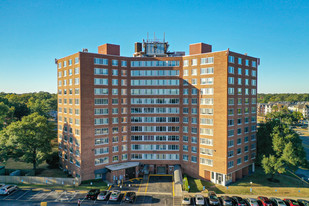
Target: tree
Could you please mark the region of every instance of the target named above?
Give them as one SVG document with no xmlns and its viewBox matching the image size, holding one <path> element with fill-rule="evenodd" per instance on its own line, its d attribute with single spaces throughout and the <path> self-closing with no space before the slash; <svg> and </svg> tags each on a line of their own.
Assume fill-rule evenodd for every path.
<svg viewBox="0 0 309 206">
<path fill-rule="evenodd" d="M 271 176 L 271 180 L 273 180 L 274 175 L 278 173 L 284 173 L 285 171 L 285 169 L 283 161 L 279 158 L 278 158 L 273 155 L 268 156 L 270 157 L 266 157 L 264 154 L 262 161 L 262 166 L 265 172 L 265 174 L 270 174 Z"/>
<path fill-rule="evenodd" d="M 27 116 L 23 117 L 21 121 L 13 122 L 3 130 L 2 138 L 6 139 L 5 145 L 9 148 L 14 148 L 9 156 L 17 160 L 33 164 L 33 170 L 36 171 L 37 166 L 41 163 L 46 159 L 46 155 L 51 151 L 51 141 L 55 135 L 54 126 L 48 122 L 46 117 L 41 116 L 37 113 L 34 113 Z"/>
</svg>

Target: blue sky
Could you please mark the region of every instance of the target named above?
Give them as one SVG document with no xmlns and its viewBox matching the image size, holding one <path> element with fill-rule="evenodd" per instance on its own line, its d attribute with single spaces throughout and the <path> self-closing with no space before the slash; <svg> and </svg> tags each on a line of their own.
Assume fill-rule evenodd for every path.
<svg viewBox="0 0 309 206">
<path fill-rule="evenodd" d="M 208 1 L 204 0 L 178 1 L 157 1 L 153 0 L 133 1 L 80 1 L 76 0 L 50 1 L 26 1 L 0 0 L 0 91 L 21 93 L 26 92 L 43 91 L 56 92 L 56 66 L 53 58 L 60 58 L 82 50 L 82 48 L 88 48 L 90 52 L 97 52 L 97 46 L 106 43 L 112 43 L 121 45 L 121 55 L 132 56 L 134 48 L 134 43 L 147 37 L 147 31 L 152 38 L 154 31 L 157 37 L 162 38 L 165 31 L 166 39 L 170 44 L 170 50 L 184 51 L 188 54 L 189 44 L 199 42 L 203 42 L 213 45 L 213 51 L 225 50 L 229 48 L 233 51 L 261 58 L 261 64 L 259 68 L 258 93 L 309 93 L 309 68 L 308 64 L 309 54 L 309 1 Z"/>
</svg>

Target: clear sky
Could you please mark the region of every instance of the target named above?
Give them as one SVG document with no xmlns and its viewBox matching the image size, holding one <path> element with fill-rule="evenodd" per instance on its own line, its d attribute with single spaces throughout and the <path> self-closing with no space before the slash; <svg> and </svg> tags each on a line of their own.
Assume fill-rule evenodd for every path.
<svg viewBox="0 0 309 206">
<path fill-rule="evenodd" d="M 170 50 L 188 52 L 190 43 L 204 42 L 213 45 L 213 51 L 225 50 L 229 48 L 233 51 L 261 58 L 261 63 L 258 73 L 258 93 L 309 93 L 309 1 L 265 1 L 261 0 L 251 1 L 208 1 L 204 0 L 176 1 L 165 0 L 161 1 L 150 0 L 134 1 L 101 1 L 95 0 L 91 1 L 67 0 L 55 1 L 41 0 L 37 1 L 0 0 L 0 91 L 21 93 L 25 92 L 46 91 L 56 93 L 57 87 L 55 58 L 60 58 L 80 51 L 84 48 L 88 48 L 90 52 L 97 52 L 97 46 L 106 43 L 120 44 L 121 48 L 121 55 L 132 56 L 134 49 L 134 42 L 141 41 L 147 38 L 147 31 L 152 38 L 154 31 L 158 38 L 162 38 L 165 31 L 166 39 L 170 44 Z"/>
</svg>

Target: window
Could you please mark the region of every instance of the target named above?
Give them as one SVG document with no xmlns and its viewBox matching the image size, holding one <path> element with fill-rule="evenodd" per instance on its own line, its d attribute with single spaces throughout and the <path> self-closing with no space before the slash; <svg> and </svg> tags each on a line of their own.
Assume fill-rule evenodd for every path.
<svg viewBox="0 0 309 206">
<path fill-rule="evenodd" d="M 228 122 L 228 126 L 234 126 L 234 120 L 233 119 L 229 119 Z"/>
<path fill-rule="evenodd" d="M 245 61 L 245 65 L 248 66 L 249 66 L 249 60 L 247 58 Z"/>
<path fill-rule="evenodd" d="M 234 140 L 229 140 L 228 143 L 228 147 L 233 147 L 234 145 Z"/>
<path fill-rule="evenodd" d="M 121 66 L 123 67 L 127 67 L 127 61 L 121 61 Z"/>
<path fill-rule="evenodd" d="M 234 161 L 229 161 L 228 164 L 228 168 L 232 168 L 234 165 Z"/>
<path fill-rule="evenodd" d="M 234 98 L 229 98 L 228 101 L 228 105 L 234 105 Z"/>
<path fill-rule="evenodd" d="M 184 60 L 183 63 L 184 66 L 189 66 L 189 60 Z"/>
<path fill-rule="evenodd" d="M 201 94 L 204 95 L 213 95 L 214 91 L 214 89 L 212 88 L 202 88 L 201 90 Z"/>
<path fill-rule="evenodd" d="M 189 149 L 188 145 L 183 145 L 183 150 L 184 152 L 188 152 L 188 147 Z"/>
<path fill-rule="evenodd" d="M 94 68 L 94 74 L 97 75 L 108 75 L 108 69 L 96 68 Z"/>
<path fill-rule="evenodd" d="M 196 146 L 192 146 L 191 149 L 192 154 L 193 153 L 197 153 L 197 147 Z"/>
<path fill-rule="evenodd" d="M 247 69 L 245 69 L 245 75 L 248 76 L 249 76 L 249 70 Z"/>
<path fill-rule="evenodd" d="M 74 68 L 74 72 L 75 76 L 77 74 L 79 74 L 79 68 Z"/>
<path fill-rule="evenodd" d="M 242 79 L 240 78 L 238 78 L 238 85 L 242 85 Z"/>
<path fill-rule="evenodd" d="M 234 136 L 234 130 L 232 129 L 233 130 L 228 130 L 228 137 Z"/>
<path fill-rule="evenodd" d="M 214 61 L 214 57 L 209 57 L 207 58 L 201 58 L 201 65 L 208 64 L 212 64 Z"/>
<path fill-rule="evenodd" d="M 197 163 L 197 157 L 195 156 L 191 156 L 191 162 L 196 163 Z"/>
<path fill-rule="evenodd" d="M 103 65 L 108 65 L 108 59 L 98 58 L 94 58 L 94 64 Z"/>
<path fill-rule="evenodd" d="M 118 76 L 118 70 L 117 69 L 113 69 L 112 72 L 113 77 L 114 76 Z"/>
<path fill-rule="evenodd" d="M 75 85 L 79 85 L 79 78 L 75 78 L 74 81 Z"/>
<path fill-rule="evenodd" d="M 242 98 L 238 98 L 238 105 L 242 105 Z"/>
<path fill-rule="evenodd" d="M 199 104 L 204 105 L 213 105 L 214 101 L 213 98 L 201 98 L 200 101 L 201 99 L 201 103 Z"/>
<path fill-rule="evenodd" d="M 190 70 L 183 70 L 183 76 L 188 76 L 189 75 L 188 72 Z"/>
<path fill-rule="evenodd" d="M 241 158 L 238 158 L 237 161 L 237 165 L 241 164 L 242 161 Z"/>
<path fill-rule="evenodd" d="M 252 86 L 256 86 L 256 80 L 252 80 Z"/>
<path fill-rule="evenodd" d="M 197 85 L 197 79 L 192 79 L 191 82 L 192 80 L 192 85 Z"/>
<path fill-rule="evenodd" d="M 238 64 L 241 65 L 242 63 L 242 58 L 238 58 Z"/>
<path fill-rule="evenodd" d="M 252 61 L 252 67 L 255 67 L 256 69 L 256 61 Z"/>
<path fill-rule="evenodd" d="M 229 64 L 230 63 L 234 63 L 235 61 L 235 60 L 234 56 L 229 56 L 228 59 Z"/>
<path fill-rule="evenodd" d="M 193 66 L 197 65 L 197 59 L 192 59 L 191 62 L 192 67 Z"/>
<path fill-rule="evenodd" d="M 94 94 L 97 95 L 108 95 L 108 89 L 106 88 L 95 88 L 94 90 Z"/>
<path fill-rule="evenodd" d="M 80 63 L 79 62 L 79 57 L 75 57 L 74 62 L 76 64 Z"/>
<path fill-rule="evenodd" d="M 67 65 L 67 61 L 64 61 L 63 64 L 64 67 L 68 66 Z"/>
<path fill-rule="evenodd" d="M 118 79 L 112 79 L 112 84 L 113 86 L 117 86 L 118 84 Z"/>
<path fill-rule="evenodd" d="M 234 74 L 234 67 L 230 66 L 228 68 L 228 73 L 233 74 Z"/>
<path fill-rule="evenodd" d="M 197 74 L 197 69 L 192 69 L 191 74 L 192 75 L 196 76 Z"/>
<path fill-rule="evenodd" d="M 72 74 L 72 69 L 69 69 L 69 76 L 73 75 Z"/>
<path fill-rule="evenodd" d="M 228 88 L 228 94 L 230 95 L 234 95 L 234 88 Z"/>
<path fill-rule="evenodd" d="M 211 166 L 213 166 L 213 160 L 204 158 L 200 158 L 200 164 Z"/>
<path fill-rule="evenodd" d="M 118 66 L 118 60 L 112 60 L 112 66 Z"/>
<path fill-rule="evenodd" d="M 100 78 L 95 78 L 94 81 L 94 85 L 108 85 L 108 79 Z"/>
<path fill-rule="evenodd" d="M 214 68 L 212 67 L 208 67 L 210 68 L 201 68 L 200 73 L 202 75 L 209 74 L 213 74 L 214 72 Z"/>
<path fill-rule="evenodd" d="M 234 77 L 228 77 L 228 84 L 234 84 Z"/>
<path fill-rule="evenodd" d="M 201 80 L 201 85 L 208 85 L 213 84 L 213 78 L 203 78 L 199 79 Z"/>
<path fill-rule="evenodd" d="M 240 68 L 238 68 L 238 75 L 242 75 L 242 69 Z"/>
<path fill-rule="evenodd" d="M 235 156 L 234 155 L 234 151 L 232 150 L 230 151 L 228 151 L 228 158 Z"/>
</svg>

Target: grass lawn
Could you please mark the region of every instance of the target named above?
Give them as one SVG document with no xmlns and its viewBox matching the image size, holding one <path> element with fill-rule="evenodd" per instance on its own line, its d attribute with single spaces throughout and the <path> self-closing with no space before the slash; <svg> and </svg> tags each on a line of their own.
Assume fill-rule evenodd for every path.
<svg viewBox="0 0 309 206">
<path fill-rule="evenodd" d="M 62 170 L 58 169 L 50 169 L 48 168 L 48 164 L 44 161 L 43 163 L 39 165 L 37 169 L 38 173 L 37 176 L 44 177 L 59 177 L 66 178 L 67 176 Z M 6 163 L 7 164 L 0 164 L 0 166 L 5 166 L 6 169 L 16 169 L 27 170 L 31 170 L 33 167 L 33 165 L 29 163 L 21 162 L 14 161 L 13 159 L 9 159 Z"/>
<path fill-rule="evenodd" d="M 189 176 L 187 176 L 188 178 L 188 180 L 190 188 L 190 192 L 198 192 L 203 191 L 203 187 L 204 185 L 206 189 L 209 189 L 210 187 L 215 185 L 214 183 L 207 181 L 202 180 L 200 179 L 196 179 Z"/>
<path fill-rule="evenodd" d="M 309 184 L 306 185 L 299 180 L 290 176 L 284 175 L 276 175 L 275 178 L 281 182 L 277 183 L 270 182 L 266 179 L 270 176 L 266 176 L 261 168 L 257 167 L 256 172 L 250 176 L 248 176 L 232 184 L 227 187 L 220 185 L 216 185 L 207 181 L 204 181 L 188 177 L 190 188 L 190 192 L 198 192 L 202 191 L 204 185 L 207 189 L 203 192 L 208 192 L 208 190 L 214 191 L 218 194 L 229 194 L 252 195 L 280 196 L 301 197 L 309 197 Z M 250 182 L 252 182 L 252 192 L 250 192 L 251 185 Z"/>
</svg>

